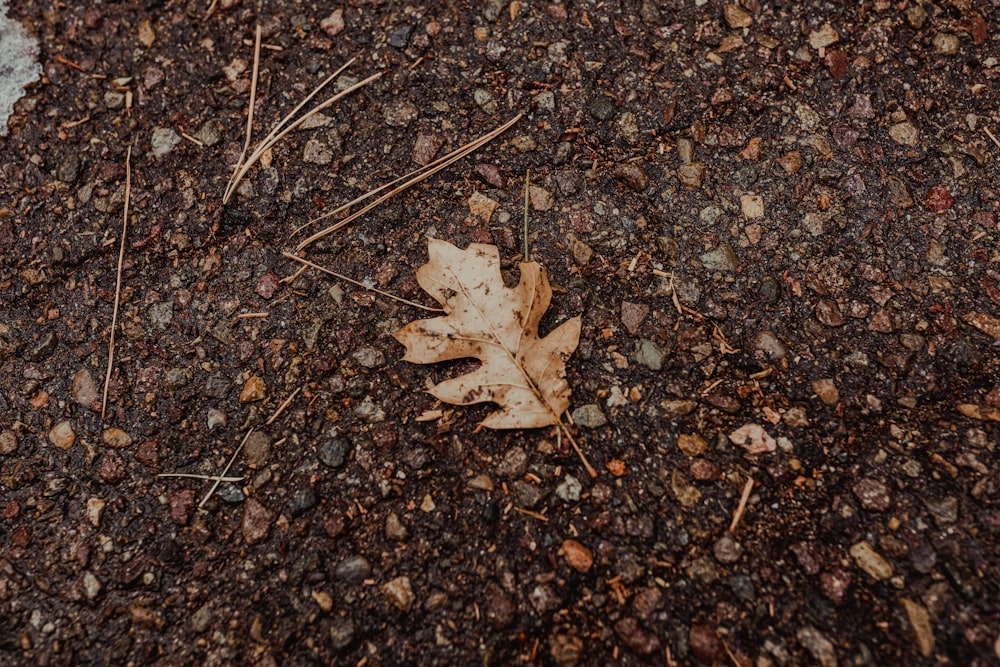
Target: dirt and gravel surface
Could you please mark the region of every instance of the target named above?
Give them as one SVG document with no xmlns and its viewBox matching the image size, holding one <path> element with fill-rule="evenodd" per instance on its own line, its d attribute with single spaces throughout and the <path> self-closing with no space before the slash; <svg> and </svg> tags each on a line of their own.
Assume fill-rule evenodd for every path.
<svg viewBox="0 0 1000 667">
<path fill-rule="evenodd" d="M 790 2 L 692 0 L 427 2 L 220 1 L 209 15 L 203 0 L 77 3 L 19 0 L 9 11 L 38 38 L 43 77 L 18 103 L 0 145 L 0 609 L 0 664 L 287 665 L 1000 665 L 1000 200 L 997 162 L 1000 155 L 1000 9 L 990 0 Z M 426 259 L 426 237 L 497 244 L 513 278 L 522 249 L 523 185 L 530 169 L 530 250 L 550 274 L 556 292 L 544 328 L 582 314 L 581 346 L 568 363 L 575 436 L 599 474 L 594 479 L 554 430 L 475 431 L 489 407 L 440 407 L 424 388 L 474 365 L 412 366 L 389 333 L 424 313 L 311 270 L 288 283 L 299 225 L 504 123 L 519 112 L 525 117 L 495 142 L 309 248 L 308 259 L 401 297 L 426 302 L 413 273 Z M 384 75 L 284 139 L 223 207 L 222 193 L 242 148 L 256 24 L 264 33 L 254 135 L 260 138 L 322 79 L 359 53 L 336 87 L 381 71 Z M 130 144 L 132 179 L 117 340 L 106 418 L 101 417 Z"/>
</svg>

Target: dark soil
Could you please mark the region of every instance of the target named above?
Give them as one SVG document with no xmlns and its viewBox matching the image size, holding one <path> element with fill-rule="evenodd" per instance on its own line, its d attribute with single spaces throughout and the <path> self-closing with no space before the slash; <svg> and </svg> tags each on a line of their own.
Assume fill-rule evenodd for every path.
<svg viewBox="0 0 1000 667">
<path fill-rule="evenodd" d="M 1000 665 L 1000 202 L 998 174 L 1000 11 L 990 0 L 819 2 L 680 0 L 538 2 L 225 1 L 208 17 L 205 0 L 81 3 L 17 0 L 11 10 L 39 39 L 44 78 L 21 99 L 0 146 L 0 506 L 0 660 L 3 664 L 518 665 Z M 299 266 L 286 258 L 306 221 L 498 126 L 520 112 L 526 117 L 492 144 L 309 248 L 308 259 L 407 299 L 427 300 L 414 279 L 430 234 L 457 244 L 496 243 L 513 276 L 520 256 L 525 173 L 531 176 L 530 254 L 547 268 L 556 292 L 545 328 L 582 314 L 584 334 L 569 367 L 575 435 L 599 474 L 594 480 L 555 430 L 475 431 L 490 408 L 437 406 L 425 387 L 472 365 L 412 366 L 389 333 L 424 313 L 313 271 L 282 284 Z M 359 52 L 346 77 L 386 74 L 281 143 L 225 207 L 221 197 L 243 144 L 254 25 L 265 35 L 254 130 L 259 139 L 321 80 Z M 100 409 L 111 327 L 129 144 L 133 177 L 116 350 L 106 419 Z M 220 475 L 252 428 L 228 475 L 201 508 L 212 481 L 159 474 Z M 488 221 L 469 212 L 475 191 L 500 204 Z M 754 482 L 743 518 L 729 531 L 749 478 Z M 435 422 L 417 418 L 437 407 L 448 411 Z"/>
</svg>

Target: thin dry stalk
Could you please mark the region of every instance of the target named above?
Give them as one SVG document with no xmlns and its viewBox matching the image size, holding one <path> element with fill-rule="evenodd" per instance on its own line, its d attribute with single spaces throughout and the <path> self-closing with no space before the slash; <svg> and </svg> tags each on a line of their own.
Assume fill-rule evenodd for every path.
<svg viewBox="0 0 1000 667">
<path fill-rule="evenodd" d="M 302 389 L 298 387 L 288 396 L 265 423 L 266 426 L 270 426 L 291 403 Z"/>
<path fill-rule="evenodd" d="M 125 253 L 131 188 L 131 169 L 130 165 L 131 145 L 127 148 L 126 163 L 126 181 L 124 199 L 124 207 L 122 233 L 116 276 L 116 286 L 112 321 L 110 333 L 107 368 L 102 397 L 101 416 L 103 420 L 106 415 L 107 402 L 110 379 L 112 374 L 115 348 L 115 334 L 117 326 L 117 320 L 119 309 L 123 267 Z"/>
<path fill-rule="evenodd" d="M 748 477 L 743 489 L 740 501 L 734 514 L 733 519 L 729 528 L 729 532 L 734 533 L 742 518 L 745 512 L 748 500 L 752 491 L 754 485 L 754 481 L 752 478 Z"/>
<path fill-rule="evenodd" d="M 208 500 L 214 493 L 228 472 L 251 435 L 255 429 L 251 427 L 246 434 L 222 472 L 219 476 L 214 478 L 215 482 L 210 489 L 202 499 L 198 506 L 200 510 Z"/>
<path fill-rule="evenodd" d="M 270 149 L 289 133 L 299 127 L 304 121 L 335 103 L 344 97 L 374 81 L 381 77 L 385 73 L 379 72 L 328 98 L 314 107 L 294 122 L 288 123 L 294 115 L 329 83 L 342 73 L 347 67 L 358 59 L 354 57 L 332 74 L 318 86 L 298 105 L 278 123 L 272 131 L 260 142 L 247 160 L 239 165 L 227 188 L 223 198 L 224 203 L 228 202 L 241 180 L 266 151 Z"/>
<path fill-rule="evenodd" d="M 564 433 L 583 464 L 588 474 L 591 478 L 595 478 L 599 475 L 592 466 L 582 450 L 578 445 L 566 426 L 560 422 L 557 427 L 560 431 Z"/>
<path fill-rule="evenodd" d="M 998 148 L 1000 148 L 1000 140 L 991 132 L 989 128 L 984 125 L 983 128 L 984 131 Z"/>
<path fill-rule="evenodd" d="M 503 125 L 471 142 L 444 157 L 417 171 L 419 175 L 407 181 L 358 211 L 344 219 L 314 234 L 300 243 L 296 249 L 302 250 L 318 240 L 345 226 L 358 217 L 392 197 L 419 183 L 488 143 L 511 127 L 522 118 L 523 114 L 519 113 L 512 119 Z M 342 211 L 352 204 L 348 204 L 310 221 L 310 224 L 329 217 Z M 389 186 L 382 186 L 352 203 L 356 203 L 368 198 L 372 194 Z"/>
<path fill-rule="evenodd" d="M 226 482 L 235 482 L 242 481 L 244 477 L 222 477 L 198 474 L 184 473 L 161 473 L 156 476 L 159 477 L 164 477 L 187 478 L 199 479 L 204 481 L 215 480 Z"/>
<path fill-rule="evenodd" d="M 341 280 L 401 303 L 431 312 L 443 312 L 443 309 L 429 307 L 415 302 L 404 299 L 378 289 L 369 286 L 326 268 L 293 254 L 288 252 L 283 252 L 284 256 L 299 262 L 308 267 L 315 269 L 333 276 Z"/>
</svg>

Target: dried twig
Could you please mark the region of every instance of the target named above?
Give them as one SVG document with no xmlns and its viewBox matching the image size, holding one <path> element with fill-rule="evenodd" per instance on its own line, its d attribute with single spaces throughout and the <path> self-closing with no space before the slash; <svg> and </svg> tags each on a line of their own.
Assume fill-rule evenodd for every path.
<svg viewBox="0 0 1000 667">
<path fill-rule="evenodd" d="M 983 128 L 984 131 L 994 143 L 1000 149 L 1000 140 L 991 132 L 989 128 L 984 125 Z"/>
<path fill-rule="evenodd" d="M 530 261 L 529 242 L 529 226 L 530 176 L 530 169 L 526 169 L 525 177 L 524 196 L 523 231 L 524 261 Z"/>
<path fill-rule="evenodd" d="M 131 185 L 131 169 L 130 165 L 131 145 L 127 148 L 126 163 L 126 177 L 122 234 L 116 274 L 116 286 L 112 321 L 110 333 L 107 368 L 102 397 L 101 414 L 102 419 L 105 418 L 110 379 L 112 374 L 115 348 L 115 334 L 117 326 L 117 319 L 119 310 L 122 275 L 127 233 Z"/>
<path fill-rule="evenodd" d="M 247 432 L 221 474 L 218 477 L 212 478 L 216 480 L 213 485 L 200 502 L 198 506 L 201 509 L 207 501 L 214 493 L 228 472 L 251 435 L 255 429 L 251 427 Z"/>
<path fill-rule="evenodd" d="M 283 252 L 283 256 L 301 263 L 306 266 L 310 267 L 333 276 L 344 281 L 398 302 L 431 312 L 443 312 L 443 309 L 430 307 L 411 301 L 402 298 L 362 283 L 288 252 Z"/>
<path fill-rule="evenodd" d="M 269 427 L 291 403 L 301 390 L 301 387 L 298 387 L 282 402 L 276 410 L 266 422 L 265 425 Z"/>
<path fill-rule="evenodd" d="M 185 473 L 161 473 L 156 476 L 159 477 L 165 477 L 188 478 L 198 479 L 207 481 L 211 480 L 214 481 L 216 480 L 226 482 L 238 482 L 244 479 L 243 477 L 223 477 L 199 474 Z"/>
<path fill-rule="evenodd" d="M 729 528 L 729 532 L 734 533 L 745 512 L 747 503 L 753 488 L 754 484 L 753 478 L 748 477 L 742 492 L 741 498 L 734 514 L 733 519 Z"/>
<path fill-rule="evenodd" d="M 239 162 L 232 178 L 227 186 L 223 199 L 223 203 L 228 202 L 244 176 L 261 157 L 268 150 L 289 133 L 301 125 L 304 121 L 353 92 L 361 88 L 382 76 L 383 72 L 376 73 L 361 81 L 330 97 L 314 107 L 294 122 L 289 121 L 316 95 L 327 85 L 337 77 L 349 66 L 357 60 L 357 55 L 342 66 L 321 83 L 301 102 L 278 123 L 272 130 L 256 147 L 250 157 L 243 161 Z"/>
<path fill-rule="evenodd" d="M 595 478 L 599 475 L 592 466 L 580 447 L 578 445 L 566 426 L 560 422 L 557 427 L 558 431 L 564 433 L 583 464 L 588 474 L 591 478 Z"/>
<path fill-rule="evenodd" d="M 300 243 L 296 249 L 301 250 L 322 238 L 345 226 L 358 217 L 390 198 L 427 178 L 488 143 L 508 129 L 521 119 L 523 114 L 519 113 L 514 118 L 498 128 L 449 154 L 424 168 L 411 173 L 420 174 L 412 178 L 348 217 L 314 234 Z M 350 206 L 366 199 L 372 195 L 387 188 L 393 184 L 388 184 L 370 192 L 362 197 L 331 212 L 312 220 L 308 224 L 336 215 Z M 406 175 L 392 183 L 396 183 L 411 174 Z"/>
</svg>

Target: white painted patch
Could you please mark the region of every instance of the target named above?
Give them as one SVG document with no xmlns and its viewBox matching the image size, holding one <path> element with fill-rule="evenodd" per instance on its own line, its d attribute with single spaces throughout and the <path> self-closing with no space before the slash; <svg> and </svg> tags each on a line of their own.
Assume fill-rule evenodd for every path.
<svg viewBox="0 0 1000 667">
<path fill-rule="evenodd" d="M 7 17 L 7 0 L 0 0 L 0 136 L 5 136 L 8 131 L 7 124 L 15 102 L 24 95 L 24 87 L 38 79 L 42 69 L 38 61 L 38 45 L 20 23 Z"/>
</svg>

